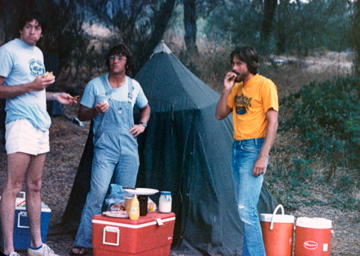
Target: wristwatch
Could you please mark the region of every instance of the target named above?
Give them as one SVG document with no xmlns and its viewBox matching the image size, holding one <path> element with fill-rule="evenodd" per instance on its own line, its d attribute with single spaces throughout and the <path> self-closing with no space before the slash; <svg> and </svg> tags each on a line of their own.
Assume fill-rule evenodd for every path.
<svg viewBox="0 0 360 256">
<path fill-rule="evenodd" d="M 147 123 L 145 122 L 140 122 L 140 124 L 144 126 L 146 128 L 147 127 Z"/>
</svg>

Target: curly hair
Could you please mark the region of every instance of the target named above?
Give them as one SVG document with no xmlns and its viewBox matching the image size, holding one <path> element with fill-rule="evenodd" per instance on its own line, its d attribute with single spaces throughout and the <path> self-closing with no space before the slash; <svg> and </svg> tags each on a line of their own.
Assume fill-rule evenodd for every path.
<svg viewBox="0 0 360 256">
<path fill-rule="evenodd" d="M 29 12 L 25 12 L 24 15 L 20 15 L 20 17 L 18 21 L 18 31 L 22 31 L 26 24 L 27 23 L 33 21 L 31 20 L 36 20 L 41 27 L 42 31 L 43 34 L 45 30 L 46 32 L 46 26 L 45 21 L 42 15 L 39 11 L 31 11 Z"/>
<path fill-rule="evenodd" d="M 106 58 L 106 65 L 109 70 L 110 70 L 110 66 L 109 57 L 112 56 L 117 55 L 121 55 L 126 57 L 126 69 L 132 68 L 131 67 L 133 63 L 133 56 L 130 50 L 126 45 L 122 44 L 118 44 L 118 45 L 113 46 L 110 50 Z"/>
</svg>

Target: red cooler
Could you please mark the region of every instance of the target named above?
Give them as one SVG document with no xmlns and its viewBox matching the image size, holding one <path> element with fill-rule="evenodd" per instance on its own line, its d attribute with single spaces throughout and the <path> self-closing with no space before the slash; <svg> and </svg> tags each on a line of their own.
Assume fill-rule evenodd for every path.
<svg viewBox="0 0 360 256">
<path fill-rule="evenodd" d="M 294 223 L 295 218 L 291 215 L 284 215 L 284 207 L 280 204 L 274 210 L 273 214 L 260 214 L 260 221 L 262 229 L 264 244 L 267 256 L 291 256 L 292 254 L 293 237 Z M 282 210 L 282 214 L 275 214 L 279 208 Z"/>
<path fill-rule="evenodd" d="M 92 220 L 93 238 L 93 250 L 94 256 L 163 256 L 169 256 L 170 252 L 171 244 L 173 240 L 173 235 L 175 223 L 175 213 L 166 213 L 150 212 L 146 216 L 142 216 L 137 220 L 131 220 L 127 218 L 123 218 L 109 217 L 102 214 L 94 216 Z"/>
<path fill-rule="evenodd" d="M 330 256 L 330 246 L 332 230 L 332 224 L 331 220 L 326 219 L 322 218 L 317 218 L 299 217 L 296 222 L 296 229 L 295 256 Z"/>
</svg>

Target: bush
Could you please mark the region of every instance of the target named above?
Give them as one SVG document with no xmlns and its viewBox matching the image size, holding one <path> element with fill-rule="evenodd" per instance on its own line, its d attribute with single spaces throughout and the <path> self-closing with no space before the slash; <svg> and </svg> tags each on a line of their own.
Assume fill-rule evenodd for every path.
<svg viewBox="0 0 360 256">
<path fill-rule="evenodd" d="M 331 178 L 338 167 L 344 167 L 360 169 L 360 161 L 358 155 L 360 148 L 360 106 L 359 102 L 360 90 L 360 80 L 356 78 L 342 78 L 332 81 L 328 81 L 321 83 L 313 82 L 305 86 L 298 92 L 290 95 L 284 101 L 285 108 L 291 108 L 294 112 L 292 118 L 285 123 L 284 129 L 297 128 L 301 139 L 306 143 L 306 152 L 307 158 L 319 153 L 332 167 L 328 177 Z"/>
</svg>

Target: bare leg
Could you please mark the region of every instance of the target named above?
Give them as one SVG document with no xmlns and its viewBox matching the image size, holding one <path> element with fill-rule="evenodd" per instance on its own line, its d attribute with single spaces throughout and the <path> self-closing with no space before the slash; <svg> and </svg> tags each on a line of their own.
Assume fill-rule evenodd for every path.
<svg viewBox="0 0 360 256">
<path fill-rule="evenodd" d="M 4 253 L 6 254 L 10 253 L 14 251 L 13 242 L 13 233 L 16 195 L 18 194 L 22 187 L 26 171 L 28 167 L 31 157 L 30 155 L 21 153 L 16 153 L 7 155 L 7 175 L 1 201 L 1 213 L 0 213 L 2 224 L 2 228 L 4 243 Z"/>
<path fill-rule="evenodd" d="M 42 245 L 41 230 L 40 223 L 41 225 L 41 200 L 40 193 L 42 181 L 42 176 L 44 163 L 46 158 L 46 154 L 40 154 L 42 155 L 32 156 L 31 158 L 28 169 L 26 173 L 26 205 L 29 221 L 31 236 L 31 242 L 30 247 L 36 247 Z"/>
</svg>

